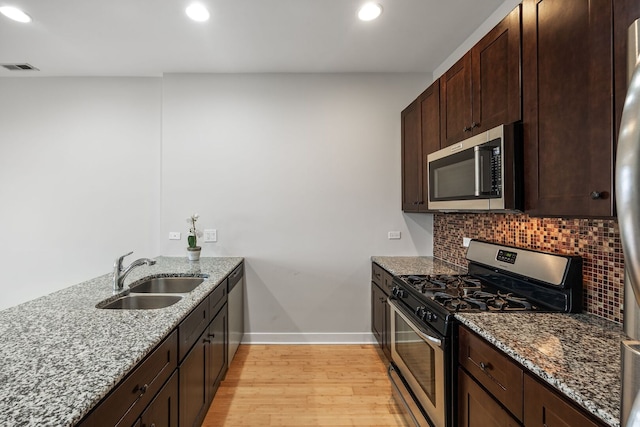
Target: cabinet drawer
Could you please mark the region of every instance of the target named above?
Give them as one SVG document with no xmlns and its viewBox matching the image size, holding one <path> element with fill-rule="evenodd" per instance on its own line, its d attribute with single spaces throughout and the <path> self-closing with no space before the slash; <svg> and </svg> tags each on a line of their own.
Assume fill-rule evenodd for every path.
<svg viewBox="0 0 640 427">
<path fill-rule="evenodd" d="M 382 287 L 384 282 L 383 274 L 385 270 L 378 265 L 374 263 L 372 263 L 372 281 L 378 285 L 378 286 Z"/>
<path fill-rule="evenodd" d="M 497 350 L 485 341 L 472 333 L 462 326 L 459 331 L 459 364 L 483 386 L 517 418 L 522 421 L 523 413 L 523 370 L 506 356 Z"/>
<path fill-rule="evenodd" d="M 227 293 L 231 291 L 238 282 L 240 282 L 244 275 L 244 264 L 242 263 L 228 276 L 227 283 Z"/>
<path fill-rule="evenodd" d="M 210 317 L 212 320 L 222 307 L 227 301 L 227 286 L 228 279 L 226 279 L 217 286 L 211 294 L 209 298 L 210 302 Z"/>
<path fill-rule="evenodd" d="M 113 390 L 80 425 L 84 427 L 91 426 L 124 426 L 128 427 L 134 424 L 145 408 L 160 390 L 165 382 L 171 375 L 177 366 L 177 333 L 174 331 L 140 364 Z"/>
<path fill-rule="evenodd" d="M 206 328 L 209 323 L 211 317 L 210 312 L 209 301 L 210 297 L 206 297 L 178 326 L 179 347 L 179 356 L 178 360 L 181 361 L 185 356 L 201 334 Z"/>
</svg>

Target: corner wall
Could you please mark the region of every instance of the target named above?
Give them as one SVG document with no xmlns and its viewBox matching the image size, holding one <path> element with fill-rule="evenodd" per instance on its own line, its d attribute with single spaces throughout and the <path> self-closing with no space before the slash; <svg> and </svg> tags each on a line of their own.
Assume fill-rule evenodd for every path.
<svg viewBox="0 0 640 427">
<path fill-rule="evenodd" d="M 257 75 L 165 75 L 163 82 L 162 212 L 161 247 L 164 255 L 185 256 L 187 225 L 184 218 L 197 211 L 200 215 L 199 228 L 217 228 L 218 243 L 202 243 L 204 256 L 246 256 L 247 290 L 246 324 L 249 342 L 365 342 L 370 340 L 370 256 L 375 255 L 431 255 L 432 215 L 405 215 L 401 212 L 400 111 L 431 82 L 428 75 L 358 74 L 261 74 Z M 388 240 L 387 231 L 402 231 L 402 240 Z M 180 241 L 168 241 L 171 230 L 183 233 Z"/>
</svg>

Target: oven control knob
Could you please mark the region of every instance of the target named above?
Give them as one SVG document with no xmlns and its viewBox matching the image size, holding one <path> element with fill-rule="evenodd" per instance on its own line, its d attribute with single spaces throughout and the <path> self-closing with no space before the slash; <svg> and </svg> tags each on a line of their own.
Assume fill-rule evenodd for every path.
<svg viewBox="0 0 640 427">
<path fill-rule="evenodd" d="M 395 286 L 392 290 L 393 297 L 402 298 L 406 297 L 406 291 L 402 289 L 401 289 L 397 286 Z"/>
<path fill-rule="evenodd" d="M 415 313 L 420 319 L 424 319 L 425 314 L 426 312 L 424 307 L 419 307 L 415 309 Z"/>
<path fill-rule="evenodd" d="M 430 311 L 427 311 L 425 317 L 426 320 L 430 322 L 433 322 L 438 319 L 437 318 L 436 314 Z"/>
</svg>

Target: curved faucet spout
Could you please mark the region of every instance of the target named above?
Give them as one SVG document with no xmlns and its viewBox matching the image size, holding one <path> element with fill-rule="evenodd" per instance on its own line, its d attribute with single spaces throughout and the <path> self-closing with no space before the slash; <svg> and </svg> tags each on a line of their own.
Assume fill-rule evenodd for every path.
<svg viewBox="0 0 640 427">
<path fill-rule="evenodd" d="M 124 281 L 125 277 L 136 267 L 144 265 L 148 265 L 149 266 L 154 265 L 157 261 L 146 258 L 143 258 L 133 261 L 130 265 L 125 268 L 123 268 L 122 262 L 125 257 L 130 255 L 134 252 L 128 252 L 130 253 L 121 256 L 116 259 L 114 263 L 113 286 L 114 293 L 118 293 L 123 289 Z"/>
</svg>

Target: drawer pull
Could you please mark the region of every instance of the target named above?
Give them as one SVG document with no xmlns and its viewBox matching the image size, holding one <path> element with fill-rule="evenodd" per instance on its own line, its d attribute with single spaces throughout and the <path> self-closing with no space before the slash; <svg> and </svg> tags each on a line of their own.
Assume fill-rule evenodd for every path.
<svg viewBox="0 0 640 427">
<path fill-rule="evenodd" d="M 479 366 L 481 370 L 486 372 L 486 371 L 489 367 L 489 365 L 484 363 L 485 362 L 481 362 L 480 361 Z"/>
<path fill-rule="evenodd" d="M 215 338 L 215 333 L 210 333 L 209 332 L 208 337 L 213 338 Z"/>
<path fill-rule="evenodd" d="M 146 392 L 148 389 L 148 384 L 144 384 L 144 385 L 140 387 L 139 385 L 136 390 L 137 391 L 141 392 L 140 393 L 138 398 L 142 397 Z"/>
</svg>

